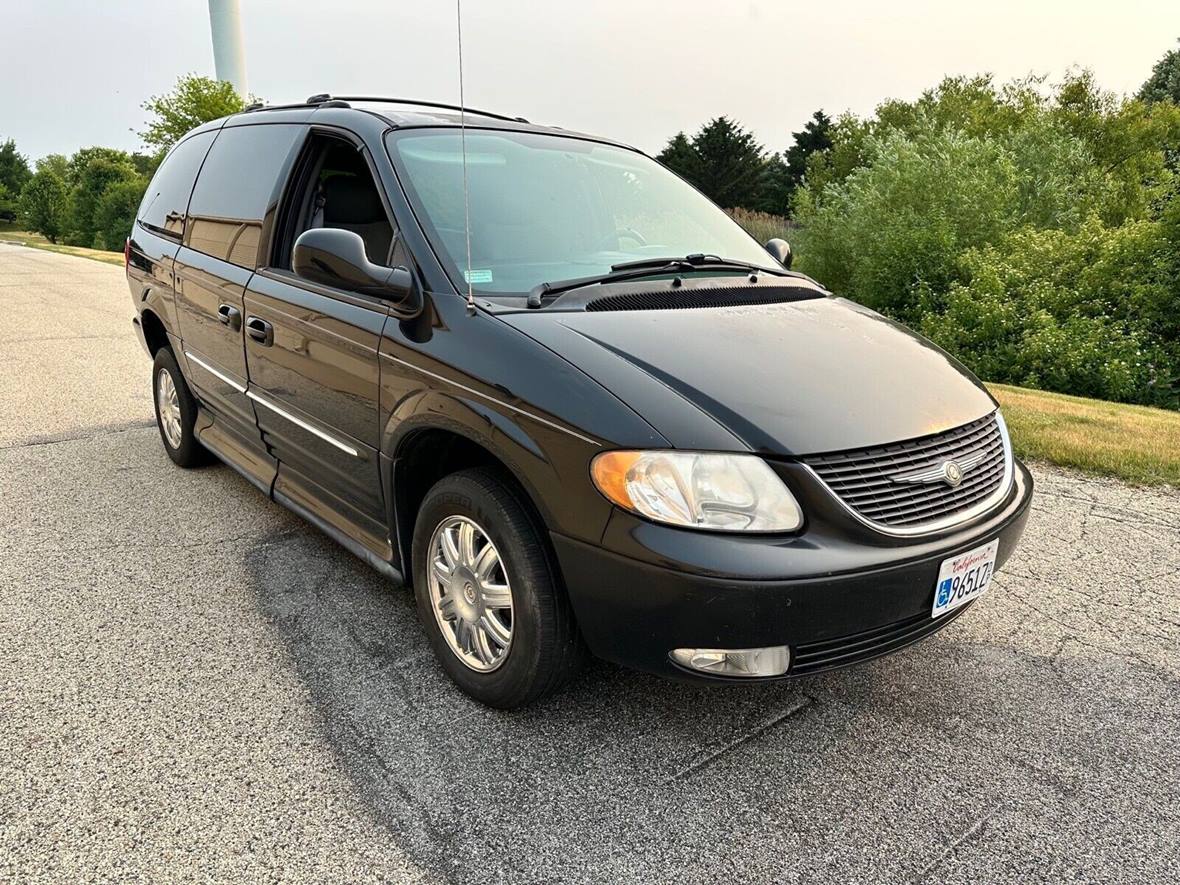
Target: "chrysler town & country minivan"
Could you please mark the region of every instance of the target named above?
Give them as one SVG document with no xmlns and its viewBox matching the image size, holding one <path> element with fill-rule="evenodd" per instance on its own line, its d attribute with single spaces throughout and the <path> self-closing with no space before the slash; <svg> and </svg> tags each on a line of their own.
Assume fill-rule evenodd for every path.
<svg viewBox="0 0 1180 885">
<path fill-rule="evenodd" d="M 257 108 L 195 128 L 172 149 L 153 178 L 126 246 L 127 270 L 139 333 L 153 360 L 152 384 L 161 438 L 169 458 L 185 468 L 214 456 L 389 577 L 412 587 L 423 626 L 443 668 L 464 691 L 488 705 L 516 708 L 558 689 L 588 654 L 666 675 L 729 682 L 801 676 L 887 654 L 938 631 L 975 604 L 1022 535 L 1032 492 L 1032 477 L 1014 457 L 997 402 L 954 358 L 908 330 L 790 270 L 790 248 L 779 239 L 762 246 L 690 185 L 633 147 L 505 116 L 423 102 L 319 95 L 297 105 Z"/>
</svg>

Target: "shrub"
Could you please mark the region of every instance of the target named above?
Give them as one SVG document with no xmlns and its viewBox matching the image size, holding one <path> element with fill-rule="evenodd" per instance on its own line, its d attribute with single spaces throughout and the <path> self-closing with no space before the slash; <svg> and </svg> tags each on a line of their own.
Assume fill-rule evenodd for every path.
<svg viewBox="0 0 1180 885">
<path fill-rule="evenodd" d="M 950 285 L 943 310 L 925 314 L 919 329 L 987 379 L 1093 397 L 1174 407 L 1177 403 L 1180 350 L 1176 334 L 1180 302 L 1168 264 L 1180 242 L 1173 241 L 1165 223 L 1145 220 L 1110 229 L 1094 215 L 1075 233 L 1027 228 L 1010 235 L 997 244 L 967 251 L 960 261 L 961 280 Z"/>
<path fill-rule="evenodd" d="M 122 250 L 125 240 L 130 234 L 135 220 L 136 212 L 147 186 L 147 181 L 141 177 L 137 176 L 113 183 L 103 192 L 96 210 L 96 226 L 97 232 L 95 248 L 103 248 L 114 251 Z"/>
<path fill-rule="evenodd" d="M 920 303 L 919 293 L 944 293 L 956 278 L 958 257 L 964 250 L 995 242 L 1006 233 L 1028 223 L 1076 226 L 1079 205 L 1084 205 L 1083 152 L 1075 141 L 1061 133 L 1045 133 L 1017 144 L 951 132 L 927 132 L 912 139 L 896 134 L 869 137 L 868 146 L 875 160 L 851 172 L 842 182 L 827 186 L 822 194 L 802 192 L 797 217 L 803 230 L 798 249 L 801 268 L 838 292 L 905 321 L 915 322 L 932 305 Z"/>
</svg>

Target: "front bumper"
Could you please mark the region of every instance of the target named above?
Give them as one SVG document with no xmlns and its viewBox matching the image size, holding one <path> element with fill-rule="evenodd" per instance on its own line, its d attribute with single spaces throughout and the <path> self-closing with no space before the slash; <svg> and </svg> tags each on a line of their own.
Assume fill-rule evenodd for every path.
<svg viewBox="0 0 1180 885">
<path fill-rule="evenodd" d="M 815 501 L 818 518 L 802 535 L 780 540 L 687 532 L 648 523 L 616 510 L 599 547 L 554 534 L 553 541 L 579 625 L 590 650 L 600 657 L 642 670 L 697 679 L 718 679 L 682 669 L 668 658 L 672 648 L 750 648 L 789 644 L 793 658 L 787 677 L 841 666 L 897 650 L 944 627 L 973 604 L 934 620 L 930 618 L 937 575 L 943 559 L 999 538 L 998 567 L 1011 555 L 1025 527 L 1033 488 L 1032 476 L 1016 461 L 1013 486 L 1003 505 L 963 528 L 933 538 L 900 540 L 857 536 L 858 528 L 841 522 L 838 514 Z"/>
</svg>

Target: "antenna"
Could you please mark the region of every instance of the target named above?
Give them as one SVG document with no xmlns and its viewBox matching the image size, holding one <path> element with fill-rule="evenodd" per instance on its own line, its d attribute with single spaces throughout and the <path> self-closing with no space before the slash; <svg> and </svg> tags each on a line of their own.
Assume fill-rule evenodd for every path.
<svg viewBox="0 0 1180 885">
<path fill-rule="evenodd" d="M 466 130 L 463 66 L 461 9 L 461 0 L 456 0 L 460 105 L 460 118 L 462 173 L 466 250 L 466 266 L 465 281 L 467 285 L 466 300 L 467 311 L 471 314 L 475 314 L 475 304 L 471 277 L 472 273 L 470 219 L 467 160 L 465 137 Z"/>
</svg>

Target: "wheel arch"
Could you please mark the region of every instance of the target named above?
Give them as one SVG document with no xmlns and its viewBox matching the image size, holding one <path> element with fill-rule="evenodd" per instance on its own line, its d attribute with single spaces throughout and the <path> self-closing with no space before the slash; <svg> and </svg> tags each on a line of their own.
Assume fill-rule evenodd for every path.
<svg viewBox="0 0 1180 885">
<path fill-rule="evenodd" d="M 146 308 L 141 312 L 140 320 L 144 336 L 150 355 L 154 358 L 157 352 L 163 347 L 169 344 L 168 334 L 165 325 L 155 311 L 150 308 Z"/>
<path fill-rule="evenodd" d="M 510 489 L 514 491 L 536 521 L 540 535 L 548 545 L 548 519 L 544 507 L 512 458 L 493 448 L 463 425 L 425 422 L 404 431 L 399 437 L 387 470 L 391 521 L 406 583 L 412 585 L 411 549 L 416 520 L 421 504 L 430 488 L 445 476 L 474 467 L 485 467 L 494 470 Z"/>
</svg>

